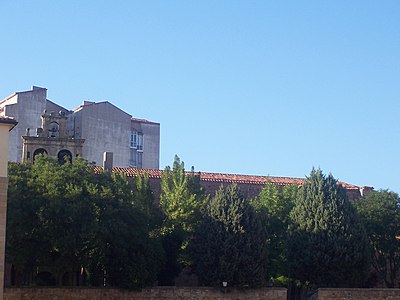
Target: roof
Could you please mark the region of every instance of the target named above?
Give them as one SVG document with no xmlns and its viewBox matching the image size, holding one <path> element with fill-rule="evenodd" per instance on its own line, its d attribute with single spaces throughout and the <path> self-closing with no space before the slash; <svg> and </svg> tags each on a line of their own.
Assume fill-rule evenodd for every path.
<svg viewBox="0 0 400 300">
<path fill-rule="evenodd" d="M 155 124 L 158 124 L 159 126 L 160 123 L 155 122 L 144 119 L 135 118 L 131 118 L 131 120 L 139 123 Z"/>
<path fill-rule="evenodd" d="M 10 130 L 19 123 L 12 117 L 4 116 L 0 116 L 0 124 L 10 124 L 11 126 Z"/>
<path fill-rule="evenodd" d="M 289 185 L 303 185 L 304 178 L 283 177 L 273 176 L 246 175 L 234 174 L 215 173 L 205 172 L 195 172 L 196 175 L 200 175 L 200 180 L 204 182 L 236 183 L 239 184 L 247 184 L 264 185 L 268 182 L 278 185 L 282 186 Z M 128 177 L 134 177 L 138 174 L 142 175 L 147 174 L 151 178 L 161 178 L 161 174 L 165 171 L 153 169 L 141 169 L 130 167 L 122 168 L 124 167 L 113 167 L 112 171 L 115 173 L 124 174 Z M 359 187 L 354 185 L 342 182 L 337 182 L 340 184 L 347 190 L 359 190 Z M 95 167 L 96 172 L 99 172 L 104 168 L 100 167 Z M 191 172 L 186 172 L 186 174 L 191 174 Z"/>
</svg>

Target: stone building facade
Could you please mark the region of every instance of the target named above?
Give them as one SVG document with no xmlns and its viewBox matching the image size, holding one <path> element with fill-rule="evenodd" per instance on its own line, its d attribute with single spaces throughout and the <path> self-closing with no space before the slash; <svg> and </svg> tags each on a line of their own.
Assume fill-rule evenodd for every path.
<svg viewBox="0 0 400 300">
<path fill-rule="evenodd" d="M 59 153 L 64 154 L 71 153 L 71 157 L 81 156 L 97 165 L 102 165 L 104 152 L 112 152 L 115 166 L 159 169 L 160 123 L 153 122 L 133 117 L 107 101 L 97 103 L 86 101 L 81 105 L 73 110 L 69 110 L 47 99 L 47 89 L 34 86 L 30 91 L 17 92 L 0 101 L 0 116 L 10 116 L 20 120 L 19 125 L 10 133 L 9 154 L 9 160 L 18 162 L 24 160 L 33 160 L 33 155 L 36 150 L 58 157 Z"/>
<path fill-rule="evenodd" d="M 56 157 L 62 164 L 66 160 L 72 162 L 73 158 L 82 156 L 82 148 L 84 141 L 83 139 L 70 138 L 67 129 L 67 118 L 64 112 L 62 110 L 58 113 L 53 112 L 49 114 L 45 113 L 41 114 L 42 126 L 36 129 L 36 132 L 32 137 L 30 133 L 30 129 L 27 129 L 25 134 L 22 138 L 23 142 L 23 147 L 22 160 L 33 162 L 37 154 L 46 154 L 52 157 Z"/>
</svg>

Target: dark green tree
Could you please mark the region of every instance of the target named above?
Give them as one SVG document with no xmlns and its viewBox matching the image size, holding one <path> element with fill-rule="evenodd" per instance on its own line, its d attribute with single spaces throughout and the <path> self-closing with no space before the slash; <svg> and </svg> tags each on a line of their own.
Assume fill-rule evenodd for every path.
<svg viewBox="0 0 400 300">
<path fill-rule="evenodd" d="M 41 194 L 37 193 L 33 185 L 34 181 L 31 176 L 32 168 L 32 164 L 19 164 L 10 162 L 8 171 L 9 185 L 8 191 L 7 216 L 6 261 L 12 262 L 17 273 L 27 274 L 22 282 L 18 282 L 18 284 L 28 284 L 29 274 L 33 272 L 36 266 L 43 264 L 51 248 L 51 244 L 47 238 L 43 229 L 42 221 L 38 213 L 43 206 L 45 199 Z"/>
<path fill-rule="evenodd" d="M 25 164 L 10 164 L 10 175 L 11 179 L 10 186 L 8 214 L 8 242 L 7 246 L 8 256 L 17 267 L 25 266 L 24 272 L 35 264 L 43 266 L 52 266 L 56 269 L 78 274 L 81 267 L 87 264 L 92 249 L 96 220 L 94 203 L 91 202 L 90 188 L 91 182 L 95 179 L 93 173 L 89 171 L 89 166 L 83 161 L 78 159 L 72 164 L 59 165 L 55 160 L 42 156 L 38 156 L 33 165 Z M 37 248 L 31 247 L 33 243 L 41 243 Z M 30 249 L 32 253 L 25 253 L 23 249 Z"/>
<path fill-rule="evenodd" d="M 163 254 L 160 241 L 150 236 L 150 231 L 153 227 L 151 216 L 150 207 L 153 197 L 149 190 L 146 178 L 136 179 L 136 184 L 133 190 L 124 175 L 103 173 L 98 175 L 100 183 L 96 201 L 98 209 L 98 229 L 96 233 L 96 247 L 93 252 L 90 268 L 93 277 L 90 282 L 94 285 L 103 284 L 103 277 L 107 286 L 112 286 L 133 289 L 139 289 L 143 287 L 153 285 L 156 280 L 159 269 L 162 262 Z"/>
<path fill-rule="evenodd" d="M 372 252 L 372 264 L 377 273 L 380 280 L 384 281 L 388 288 L 393 288 L 397 282 L 400 265 L 400 240 L 396 238 L 400 235 L 400 198 L 396 193 L 385 190 L 375 192 L 371 192 L 354 203 L 363 221 L 371 244 Z"/>
<path fill-rule="evenodd" d="M 358 215 L 346 196 L 346 192 L 343 187 L 339 185 L 332 175 L 325 177 L 320 169 L 313 169 L 309 177 L 307 177 L 299 191 L 294 207 L 290 214 L 292 221 L 290 227 L 288 243 L 288 263 L 291 277 L 321 287 L 327 286 L 340 287 L 349 287 L 362 286 L 365 281 L 370 265 L 369 260 L 369 250 L 367 236 Z"/>
<path fill-rule="evenodd" d="M 22 272 L 28 272 L 37 266 L 45 266 L 57 271 L 58 278 L 66 272 L 71 272 L 80 283 L 84 283 L 80 274 L 82 270 L 88 270 L 90 283 L 102 285 L 104 276 L 108 285 L 129 288 L 138 288 L 154 283 L 157 275 L 162 254 L 160 243 L 149 236 L 150 223 L 148 210 L 144 204 L 153 200 L 145 198 L 148 193 L 147 188 L 138 189 L 134 192 L 124 176 L 105 173 L 94 174 L 91 164 L 76 158 L 72 164 L 68 163 L 61 165 L 55 160 L 44 156 L 37 156 L 33 165 L 25 164 L 9 164 L 10 186 L 8 214 L 7 260 L 11 262 Z"/>
<path fill-rule="evenodd" d="M 286 277 L 288 276 L 287 267 L 287 260 L 286 245 L 288 228 L 290 221 L 289 213 L 292 210 L 298 189 L 298 185 L 287 185 L 282 187 L 267 181 L 266 185 L 261 191 L 258 198 L 251 202 L 253 206 L 254 206 L 268 233 L 267 237 L 268 251 L 268 264 L 266 268 L 268 277 L 277 278 L 282 276 Z"/>
<path fill-rule="evenodd" d="M 249 286 L 253 287 L 262 286 L 265 281 L 266 239 L 266 233 L 255 211 L 248 201 L 240 195 L 237 185 L 232 185 L 225 189 L 221 188 L 209 202 L 206 209 L 206 213 L 198 230 L 195 235 L 195 239 L 191 249 L 192 249 L 195 271 L 203 285 L 221 286 L 222 282 L 227 281 L 229 286 L 239 286 L 237 287 Z"/>
</svg>

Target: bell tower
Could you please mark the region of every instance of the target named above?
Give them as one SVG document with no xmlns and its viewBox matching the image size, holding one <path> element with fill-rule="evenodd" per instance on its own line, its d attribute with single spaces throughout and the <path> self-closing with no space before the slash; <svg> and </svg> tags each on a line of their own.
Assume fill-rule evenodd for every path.
<svg viewBox="0 0 400 300">
<path fill-rule="evenodd" d="M 75 157 L 82 156 L 82 147 L 85 139 L 76 139 L 69 136 L 67 129 L 67 122 L 68 118 L 66 115 L 65 111 L 60 111 L 58 114 L 54 112 L 48 114 L 45 110 L 41 116 L 42 126 L 35 131 L 32 136 L 30 128 L 26 128 L 26 134 L 22 136 L 23 142 L 23 146 L 22 161 L 27 161 L 34 162 L 36 154 L 46 154 L 57 159 L 63 164 L 66 160 L 71 162 Z"/>
</svg>

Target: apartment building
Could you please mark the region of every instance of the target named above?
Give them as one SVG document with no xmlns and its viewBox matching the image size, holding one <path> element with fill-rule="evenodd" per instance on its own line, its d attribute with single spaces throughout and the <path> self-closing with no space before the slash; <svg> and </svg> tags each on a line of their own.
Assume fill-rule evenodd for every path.
<svg viewBox="0 0 400 300">
<path fill-rule="evenodd" d="M 14 117 L 20 122 L 10 134 L 9 141 L 9 161 L 15 161 L 34 160 L 35 155 L 43 153 L 62 159 L 66 156 L 72 158 L 80 156 L 98 165 L 102 165 L 104 152 L 113 152 L 114 166 L 159 169 L 160 133 L 160 124 L 142 119 L 136 118 L 107 101 L 97 102 L 84 101 L 83 104 L 74 109 L 70 110 L 47 99 L 47 89 L 34 86 L 28 91 L 16 92 L 0 101 L 0 116 Z"/>
</svg>

